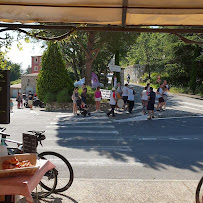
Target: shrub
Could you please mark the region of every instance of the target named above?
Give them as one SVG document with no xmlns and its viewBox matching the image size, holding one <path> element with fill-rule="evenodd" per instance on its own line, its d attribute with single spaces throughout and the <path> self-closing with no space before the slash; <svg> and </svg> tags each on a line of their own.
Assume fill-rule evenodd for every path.
<svg viewBox="0 0 203 203">
<path fill-rule="evenodd" d="M 73 88 L 73 83 L 69 76 L 68 72 L 59 47 L 57 43 L 50 42 L 48 46 L 48 47 L 47 51 L 45 51 L 42 57 L 42 68 L 38 76 L 37 85 L 37 94 L 40 100 L 45 101 L 45 98 L 47 94 L 47 92 L 51 92 L 55 95 L 56 95 L 61 91 L 66 88 L 68 89 L 69 95 Z"/>
<path fill-rule="evenodd" d="M 56 101 L 56 95 L 53 93 L 49 92 L 45 95 L 44 102 L 47 103 L 51 103 Z"/>
<path fill-rule="evenodd" d="M 58 103 L 72 102 L 70 101 L 72 101 L 71 96 L 72 98 L 72 94 L 70 94 L 70 92 L 68 88 L 66 88 L 64 89 L 58 93 L 56 99 Z"/>
</svg>

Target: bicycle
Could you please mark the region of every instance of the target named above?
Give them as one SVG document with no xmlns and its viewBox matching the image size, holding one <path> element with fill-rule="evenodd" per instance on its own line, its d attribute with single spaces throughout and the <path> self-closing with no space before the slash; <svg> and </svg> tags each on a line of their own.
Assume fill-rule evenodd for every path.
<svg viewBox="0 0 203 203">
<path fill-rule="evenodd" d="M 196 193 L 196 203 L 203 203 L 203 190 L 201 193 L 201 189 L 203 182 L 203 177 L 202 177 L 199 182 L 197 186 Z"/>
<path fill-rule="evenodd" d="M 51 186 L 47 186 L 47 185 L 42 183 L 41 185 L 45 190 L 55 192 L 53 193 L 62 192 L 66 190 L 71 186 L 73 182 L 74 176 L 73 170 L 71 165 L 65 157 L 55 152 L 50 151 L 46 151 L 39 154 L 37 153 L 39 158 L 44 159 L 50 160 L 56 167 L 57 168 L 53 169 L 56 174 L 57 178 L 57 180 L 62 179 L 64 180 L 64 176 L 66 181 L 57 181 L 57 183 L 56 187 L 52 190 L 52 184 Z M 36 138 L 36 143 L 37 147 L 39 142 L 42 145 L 41 141 L 46 139 L 46 138 L 44 134 L 45 131 L 27 131 L 33 134 Z M 23 152 L 23 144 L 19 142 L 15 141 L 14 142 L 19 146 L 16 148 L 12 148 L 13 151 L 14 149 L 14 154 L 24 153 Z M 11 140 L 6 139 L 4 140 L 9 142 Z M 66 166 L 65 167 L 65 171 L 64 168 L 62 165 Z M 0 134 L 2 134 L 1 132 L 0 130 Z"/>
</svg>

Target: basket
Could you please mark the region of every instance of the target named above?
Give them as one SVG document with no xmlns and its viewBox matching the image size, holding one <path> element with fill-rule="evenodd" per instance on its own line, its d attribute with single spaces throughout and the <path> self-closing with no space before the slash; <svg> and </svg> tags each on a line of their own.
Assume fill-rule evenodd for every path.
<svg viewBox="0 0 203 203">
<path fill-rule="evenodd" d="M 36 154 L 24 154 L 20 155 L 16 155 L 2 156 L 0 158 L 0 178 L 11 177 L 18 176 L 33 175 L 37 171 L 39 167 L 38 166 L 34 166 L 36 165 Z M 4 169 L 3 171 L 2 165 L 3 167 L 3 162 L 8 159 L 13 158 L 11 157 L 15 157 L 20 161 L 22 161 L 29 160 L 32 165 L 34 165 L 33 167 L 16 168 L 14 169 Z"/>
</svg>

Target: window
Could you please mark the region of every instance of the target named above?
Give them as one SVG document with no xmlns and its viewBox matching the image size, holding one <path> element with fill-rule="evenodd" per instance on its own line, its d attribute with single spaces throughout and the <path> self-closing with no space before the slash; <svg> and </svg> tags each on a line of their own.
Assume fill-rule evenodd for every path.
<svg viewBox="0 0 203 203">
<path fill-rule="evenodd" d="M 38 71 L 38 67 L 36 65 L 34 68 L 34 71 Z"/>
<path fill-rule="evenodd" d="M 37 63 L 38 63 L 38 57 L 34 57 L 34 62 Z"/>
</svg>

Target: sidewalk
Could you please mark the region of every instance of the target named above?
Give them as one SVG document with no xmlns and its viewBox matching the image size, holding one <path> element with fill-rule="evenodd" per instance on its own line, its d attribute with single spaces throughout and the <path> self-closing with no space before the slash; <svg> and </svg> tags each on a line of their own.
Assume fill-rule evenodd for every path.
<svg viewBox="0 0 203 203">
<path fill-rule="evenodd" d="M 40 203 L 50 202 L 59 203 L 122 203 L 195 203 L 195 192 L 198 181 L 180 181 L 176 180 L 172 181 L 146 180 L 130 180 L 114 179 L 110 180 L 90 179 L 75 179 L 70 189 L 65 192 L 61 194 L 55 194 L 51 196 L 45 200 L 39 200 Z M 25 203 L 25 201 L 21 201 L 18 203 Z"/>
</svg>

